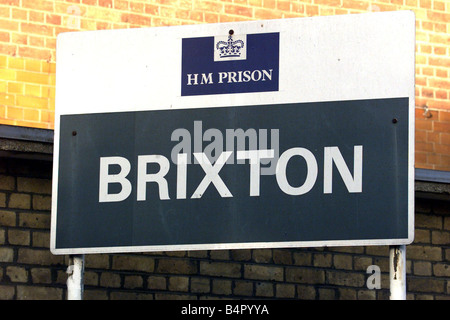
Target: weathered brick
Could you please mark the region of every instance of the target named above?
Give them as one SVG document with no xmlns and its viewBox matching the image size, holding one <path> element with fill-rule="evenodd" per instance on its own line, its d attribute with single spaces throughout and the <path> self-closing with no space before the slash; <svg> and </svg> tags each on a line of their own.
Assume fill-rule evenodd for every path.
<svg viewBox="0 0 450 320">
<path fill-rule="evenodd" d="M 316 291 L 314 287 L 312 286 L 298 285 L 297 288 L 297 296 L 299 299 L 306 300 L 312 300 L 316 298 Z"/>
<path fill-rule="evenodd" d="M 197 297 L 192 295 L 186 294 L 174 293 L 170 293 L 166 292 L 168 293 L 155 293 L 154 298 L 156 300 L 193 300 L 197 298 Z"/>
<path fill-rule="evenodd" d="M 360 300 L 375 300 L 376 298 L 376 290 L 361 289 L 363 290 L 357 290 L 357 299 Z"/>
<path fill-rule="evenodd" d="M 444 230 L 449 230 L 450 232 L 450 217 L 446 216 L 448 217 L 444 217 Z"/>
<path fill-rule="evenodd" d="M 247 17 L 252 17 L 253 15 L 253 9 L 248 7 L 233 5 L 228 5 L 226 4 L 224 8 L 226 14 L 237 15 Z"/>
<path fill-rule="evenodd" d="M 251 260 L 252 255 L 252 251 L 249 249 L 241 249 L 237 250 L 230 250 L 230 255 L 232 260 L 237 261 L 247 261 Z"/>
<path fill-rule="evenodd" d="M 286 268 L 286 280 L 289 282 L 312 284 L 324 283 L 325 279 L 325 272 L 321 270 L 316 269 L 300 268 L 288 267 L 290 268 Z"/>
<path fill-rule="evenodd" d="M 17 188 L 19 192 L 39 193 L 40 194 L 51 194 L 52 185 L 52 181 L 47 179 L 32 178 L 28 178 L 18 177 L 17 180 Z"/>
<path fill-rule="evenodd" d="M 141 276 L 133 275 L 129 275 L 131 276 L 125 276 L 124 283 L 124 288 L 132 289 L 141 288 L 143 287 L 143 280 Z"/>
<path fill-rule="evenodd" d="M 429 276 L 431 275 L 432 271 L 432 269 L 431 262 L 421 261 L 415 261 L 413 265 L 414 275 Z"/>
<path fill-rule="evenodd" d="M 30 235 L 30 231 L 26 230 L 15 229 L 12 229 L 8 230 L 8 242 L 13 245 L 30 245 L 31 236 Z"/>
<path fill-rule="evenodd" d="M 351 270 L 353 267 L 353 262 L 352 256 L 348 255 L 339 255 L 335 254 L 333 257 L 333 261 L 334 267 L 338 269 Z"/>
<path fill-rule="evenodd" d="M 385 301 L 390 299 L 390 291 L 388 290 L 377 290 L 377 299 L 380 300 L 385 300 Z M 408 292 L 407 295 L 408 297 Z"/>
<path fill-rule="evenodd" d="M 159 260 L 155 272 L 160 273 L 183 274 L 192 274 L 197 273 L 197 266 L 196 262 L 192 260 L 182 259 L 175 259 L 165 258 Z"/>
<path fill-rule="evenodd" d="M 165 290 L 167 286 L 166 283 L 166 278 L 162 276 L 149 276 L 147 280 L 147 285 L 149 289 L 158 290 Z"/>
<path fill-rule="evenodd" d="M 241 275 L 241 265 L 237 263 L 216 262 L 204 261 L 200 261 L 200 274 L 205 275 L 224 277 L 239 278 Z"/>
<path fill-rule="evenodd" d="M 94 289 L 86 288 L 83 295 L 83 299 L 86 300 L 108 300 L 108 292 L 103 290 L 98 290 Z"/>
<path fill-rule="evenodd" d="M 51 210 L 51 196 L 45 196 L 37 195 L 33 195 L 32 200 L 33 209 L 36 210 Z"/>
<path fill-rule="evenodd" d="M 14 251 L 12 248 L 4 247 L 0 247 L 0 262 L 13 262 L 14 255 Z"/>
<path fill-rule="evenodd" d="M 99 284 L 99 274 L 96 272 L 89 271 L 85 269 L 84 276 L 84 284 L 88 286 L 98 286 Z M 63 281 L 67 281 L 66 279 Z M 65 278 L 67 278 L 66 276 Z M 67 273 L 66 274 L 67 276 Z"/>
<path fill-rule="evenodd" d="M 433 274 L 438 277 L 450 277 L 450 267 L 448 263 L 435 263 L 437 264 L 433 265 Z"/>
<path fill-rule="evenodd" d="M 267 282 L 257 282 L 255 286 L 255 296 L 260 297 L 273 297 L 274 295 L 274 284 Z"/>
<path fill-rule="evenodd" d="M 415 229 L 414 242 L 415 244 L 420 243 L 425 243 L 423 244 L 431 243 L 431 239 L 430 230 L 426 229 L 417 229 L 417 228 Z"/>
<path fill-rule="evenodd" d="M 155 262 L 154 258 L 145 256 L 118 255 L 113 257 L 113 269 L 120 270 L 131 270 L 147 272 L 153 272 L 154 270 Z"/>
<path fill-rule="evenodd" d="M 103 272 L 100 277 L 100 286 L 106 287 L 109 288 L 119 288 L 121 285 L 121 279 L 119 274 L 108 272 Z"/>
<path fill-rule="evenodd" d="M 0 209 L 0 225 L 3 226 L 15 226 L 16 224 L 16 214 L 15 212 L 7 211 L 1 211 Z"/>
<path fill-rule="evenodd" d="M 111 0 L 99 0 L 98 2 L 99 6 L 110 8 L 114 5 L 112 3 L 114 2 Z"/>
<path fill-rule="evenodd" d="M 0 192 L 0 208 L 5 208 L 6 206 L 6 194 L 2 192 Z"/>
<path fill-rule="evenodd" d="M 444 231 L 435 231 L 433 230 L 431 234 L 432 242 L 432 244 L 439 245 L 446 245 L 450 244 L 450 232 Z"/>
<path fill-rule="evenodd" d="M 52 51 L 49 49 L 44 49 L 32 47 L 22 46 L 19 49 L 19 55 L 23 57 L 32 58 L 36 58 L 42 60 L 48 60 L 52 59 Z M 48 84 L 53 84 L 49 78 L 52 78 L 47 74 L 43 74 L 35 73 L 35 75 L 30 74 L 30 72 L 26 71 L 23 72 L 19 71 L 17 73 L 17 80 L 21 81 L 47 85 Z"/>
<path fill-rule="evenodd" d="M 294 252 L 293 256 L 294 264 L 300 266 L 304 266 L 311 265 L 312 261 L 312 253 L 304 252 Z"/>
<path fill-rule="evenodd" d="M 438 216 L 422 214 L 416 214 L 415 217 L 415 224 L 416 228 L 427 228 L 442 229 L 442 217 Z"/>
<path fill-rule="evenodd" d="M 406 255 L 407 259 L 419 260 L 423 260 L 440 261 L 442 257 L 442 251 L 440 247 L 425 246 L 413 245 L 409 245 L 406 251 Z"/>
<path fill-rule="evenodd" d="M 213 279 L 212 282 L 212 292 L 213 294 L 224 295 L 231 295 L 232 291 L 232 282 L 231 280 L 217 279 Z"/>
<path fill-rule="evenodd" d="M 390 286 L 390 278 L 389 274 L 383 274 L 382 272 L 381 277 L 381 287 L 382 289 L 389 288 Z"/>
<path fill-rule="evenodd" d="M 110 295 L 110 299 L 113 300 L 152 300 L 154 299 L 153 294 L 142 293 L 138 292 L 126 292 L 120 291 L 116 292 L 112 291 Z"/>
<path fill-rule="evenodd" d="M 332 254 L 328 253 L 317 253 L 313 255 L 313 265 L 316 267 L 331 267 L 332 263 Z"/>
<path fill-rule="evenodd" d="M 22 0 L 22 6 L 25 8 L 29 8 L 34 10 L 51 11 L 53 10 L 53 5 L 52 1 L 44 0 L 37 1 L 33 0 Z"/>
<path fill-rule="evenodd" d="M 96 268 L 109 269 L 109 256 L 107 255 L 98 255 L 95 254 L 91 255 L 86 255 L 85 258 L 85 267 L 88 268 Z"/>
<path fill-rule="evenodd" d="M 143 25 L 150 26 L 151 24 L 151 17 L 145 16 L 146 15 L 127 13 L 123 13 L 121 16 L 121 22 L 138 25 Z"/>
<path fill-rule="evenodd" d="M 47 268 L 32 268 L 31 271 L 31 278 L 33 283 L 36 284 L 50 284 L 52 283 L 51 270 Z"/>
<path fill-rule="evenodd" d="M 61 25 L 61 16 L 52 14 L 46 14 L 45 19 L 46 19 L 46 23 L 54 25 Z"/>
<path fill-rule="evenodd" d="M 230 258 L 230 254 L 229 250 L 211 250 L 210 254 L 210 258 L 214 260 L 229 260 Z"/>
<path fill-rule="evenodd" d="M 252 251 L 253 259 L 256 263 L 267 263 L 271 262 L 272 258 L 272 250 L 270 249 L 256 249 Z"/>
<path fill-rule="evenodd" d="M 168 251 L 163 253 L 166 254 L 164 255 L 171 257 L 184 257 L 188 254 L 187 253 L 186 251 Z"/>
<path fill-rule="evenodd" d="M 206 250 L 199 250 L 197 251 L 188 251 L 187 254 L 188 257 L 197 258 L 207 258 L 208 256 L 208 251 Z"/>
<path fill-rule="evenodd" d="M 342 300 L 356 300 L 357 298 L 357 290 L 353 288 L 351 288 L 339 287 L 338 289 L 339 299 Z"/>
<path fill-rule="evenodd" d="M 406 273 L 408 274 L 412 274 L 412 261 L 410 260 L 406 260 Z"/>
<path fill-rule="evenodd" d="M 434 295 L 430 294 L 417 294 L 417 292 L 414 296 L 412 295 L 408 295 L 407 293 L 407 300 L 435 300 Z M 408 297 L 411 296 L 411 298 Z"/>
<path fill-rule="evenodd" d="M 15 292 L 15 288 L 14 286 L 4 285 L 0 285 L 0 300 L 13 300 L 14 298 Z"/>
<path fill-rule="evenodd" d="M 31 205 L 31 196 L 27 194 L 19 193 L 14 193 L 10 195 L 8 206 L 9 208 L 18 209 L 30 209 Z"/>
<path fill-rule="evenodd" d="M 62 298 L 63 290 L 60 288 L 49 287 L 31 286 L 17 286 L 17 299 L 20 300 L 61 300 Z"/>
<path fill-rule="evenodd" d="M 206 278 L 193 277 L 192 279 L 191 277 L 191 292 L 196 293 L 209 293 L 211 290 L 210 283 L 210 279 Z"/>
<path fill-rule="evenodd" d="M 345 246 L 341 247 L 333 247 L 327 248 L 328 250 L 332 252 L 349 253 L 361 254 L 364 253 L 364 247 L 362 246 L 352 246 L 348 247 Z"/>
<path fill-rule="evenodd" d="M 6 269 L 6 275 L 10 280 L 12 282 L 17 282 L 26 283 L 28 280 L 28 272 L 25 268 L 21 267 L 13 266 L 8 266 Z"/>
<path fill-rule="evenodd" d="M 3 190 L 7 190 L 11 191 L 15 189 L 15 178 L 14 176 L 0 175 L 0 189 Z"/>
<path fill-rule="evenodd" d="M 253 282 L 248 281 L 244 281 L 236 280 L 234 283 L 233 294 L 239 296 L 252 296 L 253 294 Z"/>
<path fill-rule="evenodd" d="M 49 248 L 50 246 L 50 232 L 42 231 L 43 232 L 37 231 L 33 231 L 32 234 L 32 243 L 33 247 L 40 247 Z"/>
<path fill-rule="evenodd" d="M 287 265 L 291 265 L 293 263 L 292 252 L 289 250 L 278 249 L 274 249 L 273 252 L 273 262 L 277 264 Z"/>
<path fill-rule="evenodd" d="M 24 227 L 42 229 L 50 229 L 51 215 L 47 213 L 21 212 L 20 214 L 19 212 L 19 226 Z"/>
<path fill-rule="evenodd" d="M 54 265 L 62 263 L 64 260 L 64 256 L 56 256 L 52 254 L 49 250 L 38 249 L 20 248 L 18 252 L 18 262 L 27 264 L 48 265 Z"/>
<path fill-rule="evenodd" d="M 249 279 L 262 280 L 266 280 L 283 281 L 283 268 L 279 267 L 260 265 L 249 265 L 249 264 L 244 266 L 244 278 Z"/>
<path fill-rule="evenodd" d="M 187 292 L 189 288 L 189 277 L 179 276 L 171 276 L 173 277 L 169 277 L 168 285 L 168 289 L 171 291 L 178 291 Z"/>
<path fill-rule="evenodd" d="M 382 272 L 389 272 L 389 257 L 376 257 L 374 258 L 373 259 L 373 264 L 379 266 Z M 407 262 L 408 263 L 409 259 Z"/>
<path fill-rule="evenodd" d="M 278 283 L 275 286 L 275 288 L 276 294 L 274 295 L 278 298 L 294 298 L 296 289 L 295 285 L 291 284 L 286 284 Z"/>
<path fill-rule="evenodd" d="M 407 277 L 407 287 L 409 292 L 428 292 L 441 293 L 445 292 L 445 281 L 440 279 L 436 279 L 428 277 L 424 278 L 411 277 Z"/>
<path fill-rule="evenodd" d="M 336 292 L 334 289 L 328 288 L 318 288 L 319 300 L 334 300 L 336 296 Z"/>
<path fill-rule="evenodd" d="M 354 269 L 358 271 L 366 271 L 369 266 L 373 264 L 372 262 L 372 258 L 371 257 L 363 256 L 356 256 L 352 259 L 354 259 Z"/>
<path fill-rule="evenodd" d="M 389 247 L 387 246 L 370 246 L 366 247 L 366 254 L 370 255 L 381 256 L 389 256 Z"/>
<path fill-rule="evenodd" d="M 365 285 L 365 276 L 364 274 L 356 273 L 350 273 L 346 272 L 334 271 L 329 270 L 328 272 L 327 270 L 327 275 L 328 283 L 334 285 L 346 286 L 353 287 L 361 287 Z"/>
</svg>

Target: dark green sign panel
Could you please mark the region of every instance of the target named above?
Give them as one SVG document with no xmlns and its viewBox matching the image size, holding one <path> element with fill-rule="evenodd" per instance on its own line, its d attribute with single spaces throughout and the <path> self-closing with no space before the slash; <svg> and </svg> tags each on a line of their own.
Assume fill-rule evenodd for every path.
<svg viewBox="0 0 450 320">
<path fill-rule="evenodd" d="M 76 253 L 205 249 L 354 245 L 406 243 L 412 239 L 408 210 L 408 169 L 409 139 L 408 98 L 385 99 L 249 106 L 70 115 L 61 116 L 56 230 L 55 251 Z"/>
</svg>

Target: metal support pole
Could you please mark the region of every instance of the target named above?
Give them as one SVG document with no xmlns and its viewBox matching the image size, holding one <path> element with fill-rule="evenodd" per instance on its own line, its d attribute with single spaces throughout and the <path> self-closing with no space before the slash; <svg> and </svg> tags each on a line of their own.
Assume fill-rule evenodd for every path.
<svg viewBox="0 0 450 320">
<path fill-rule="evenodd" d="M 84 282 L 84 255 L 70 255 L 69 258 L 69 265 L 67 269 L 68 276 L 67 283 L 67 300 L 83 300 Z"/>
<path fill-rule="evenodd" d="M 398 246 L 390 246 L 390 263 L 390 300 L 406 300 L 406 245 L 400 245 Z"/>
</svg>

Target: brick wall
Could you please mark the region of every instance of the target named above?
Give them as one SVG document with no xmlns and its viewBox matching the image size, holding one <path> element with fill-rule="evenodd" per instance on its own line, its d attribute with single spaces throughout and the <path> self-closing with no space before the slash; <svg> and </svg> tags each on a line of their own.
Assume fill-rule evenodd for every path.
<svg viewBox="0 0 450 320">
<path fill-rule="evenodd" d="M 414 10 L 417 19 L 416 46 L 416 167 L 439 170 L 450 170 L 450 2 L 443 0 L 304 0 L 294 1 L 272 0 L 229 0 L 225 1 L 203 0 L 186 1 L 182 0 L 162 1 L 120 0 L 0 0 L 0 123 L 41 128 L 54 128 L 55 60 L 56 37 L 60 32 L 125 28 L 148 27 L 203 23 L 212 23 L 236 21 L 361 13 L 371 11 Z"/>
<path fill-rule="evenodd" d="M 243 298 L 264 299 L 389 299 L 389 252 L 387 246 L 354 247 L 202 251 L 132 254 L 100 254 L 86 255 L 85 284 L 85 299 L 196 299 L 219 298 L 239 299 Z M 49 238 L 51 195 L 51 162 L 5 158 L 0 158 L 0 299 L 47 299 L 58 300 L 67 298 L 66 287 L 68 256 L 53 256 L 49 250 Z M 415 242 L 407 247 L 407 299 L 450 299 L 450 208 L 447 201 L 416 199 Z M 365 272 L 370 265 L 378 265 L 381 270 L 381 289 L 368 289 L 366 283 L 370 274 Z"/>
</svg>

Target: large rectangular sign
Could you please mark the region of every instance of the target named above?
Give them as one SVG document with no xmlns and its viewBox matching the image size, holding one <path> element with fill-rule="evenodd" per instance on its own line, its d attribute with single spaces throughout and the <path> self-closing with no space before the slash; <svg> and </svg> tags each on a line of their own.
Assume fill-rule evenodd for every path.
<svg viewBox="0 0 450 320">
<path fill-rule="evenodd" d="M 64 34 L 57 39 L 57 88 L 51 242 L 51 251 L 56 254 L 246 248 L 407 244 L 413 240 L 414 178 L 414 15 L 409 11 L 345 16 L 232 23 L 212 25 L 73 33 Z"/>
</svg>

